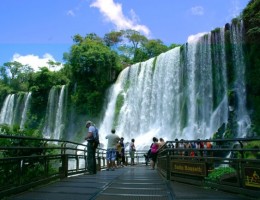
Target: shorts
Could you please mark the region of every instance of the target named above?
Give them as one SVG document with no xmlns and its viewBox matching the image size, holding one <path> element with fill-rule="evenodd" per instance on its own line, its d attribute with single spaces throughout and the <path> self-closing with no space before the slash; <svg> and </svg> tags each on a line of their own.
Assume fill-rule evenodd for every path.
<svg viewBox="0 0 260 200">
<path fill-rule="evenodd" d="M 116 149 L 107 149 L 106 158 L 108 160 L 115 161 L 116 159 Z"/>
</svg>

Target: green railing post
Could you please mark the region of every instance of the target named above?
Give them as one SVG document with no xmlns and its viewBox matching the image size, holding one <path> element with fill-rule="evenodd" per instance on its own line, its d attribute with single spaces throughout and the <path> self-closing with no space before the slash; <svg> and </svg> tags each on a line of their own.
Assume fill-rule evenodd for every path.
<svg viewBox="0 0 260 200">
<path fill-rule="evenodd" d="M 170 160 L 171 159 L 170 155 L 170 151 L 167 152 L 166 161 L 166 171 L 167 175 L 166 173 L 166 179 L 169 180 L 171 179 L 171 169 L 170 166 L 171 168 L 170 163 L 171 163 Z"/>
<path fill-rule="evenodd" d="M 65 178 L 68 177 L 68 155 L 64 154 L 62 156 L 61 154 L 61 159 L 62 163 L 61 170 L 60 174 L 61 178 Z"/>
<path fill-rule="evenodd" d="M 101 171 L 101 157 L 99 155 L 97 158 L 98 163 L 97 161 L 97 169 L 96 167 L 97 171 Z"/>
</svg>

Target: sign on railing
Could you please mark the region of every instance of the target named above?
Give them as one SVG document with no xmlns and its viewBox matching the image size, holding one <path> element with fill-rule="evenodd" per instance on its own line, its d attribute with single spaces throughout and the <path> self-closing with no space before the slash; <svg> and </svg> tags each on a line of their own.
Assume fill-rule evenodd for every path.
<svg viewBox="0 0 260 200">
<path fill-rule="evenodd" d="M 245 182 L 245 186 L 251 187 L 255 187 L 260 188 L 260 168 L 255 167 L 251 166 L 252 167 L 248 166 L 245 166 L 244 168 Z"/>
<path fill-rule="evenodd" d="M 175 173 L 186 174 L 200 176 L 206 176 L 206 164 L 204 163 L 196 163 L 186 162 L 179 160 L 172 160 L 171 165 L 171 172 Z"/>
<path fill-rule="evenodd" d="M 191 181 L 195 184 L 208 186 L 212 187 L 218 185 L 222 187 L 223 185 L 235 187 L 243 187 L 244 191 L 247 189 L 251 189 L 250 194 L 260 194 L 255 191 L 260 187 L 260 138 L 238 138 L 236 139 L 201 140 L 195 140 L 167 141 L 165 145 L 160 150 L 158 154 L 158 169 L 161 173 L 164 176 L 169 180 L 176 180 L 190 183 Z"/>
</svg>

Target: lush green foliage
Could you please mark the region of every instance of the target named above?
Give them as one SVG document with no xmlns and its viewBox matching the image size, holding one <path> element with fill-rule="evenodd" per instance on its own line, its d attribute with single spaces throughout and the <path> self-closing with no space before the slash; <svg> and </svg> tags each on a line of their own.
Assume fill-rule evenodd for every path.
<svg viewBox="0 0 260 200">
<path fill-rule="evenodd" d="M 124 94 L 122 93 L 120 93 L 117 98 L 116 103 L 115 110 L 115 114 L 113 127 L 116 127 L 118 122 L 118 118 L 120 113 L 121 107 L 123 106 L 124 100 Z"/>
<path fill-rule="evenodd" d="M 0 125 L 0 134 L 20 136 L 24 136 L 37 137 L 41 138 L 42 137 L 40 132 L 37 130 L 20 130 L 18 126 L 14 126 L 10 127 L 10 126 L 3 124 L 5 125 Z M 44 144 L 43 143 L 43 142 L 39 140 L 32 140 L 34 141 L 29 140 L 9 139 L 0 139 L 0 146 L 19 146 L 17 147 L 25 146 L 32 146 L 38 147 Z M 5 151 L 0 152 L 0 157 L 23 156 L 26 156 L 38 153 L 34 150 L 29 150 L 23 149 L 25 150 L 10 150 L 5 152 Z"/>
<path fill-rule="evenodd" d="M 245 45 L 246 53 L 247 68 L 246 75 L 247 83 L 248 103 L 249 110 L 253 110 L 252 117 L 253 122 L 254 126 L 254 132 L 260 135 L 260 83 L 259 79 L 260 71 L 260 56 L 259 58 L 260 52 L 260 0 L 251 0 L 248 5 L 244 10 L 242 16 L 244 21 L 246 37 L 246 47 Z"/>
<path fill-rule="evenodd" d="M 260 141 L 251 141 L 253 142 L 249 142 L 243 147 L 246 149 L 252 149 L 256 151 L 246 151 L 244 157 L 250 159 L 259 159 L 260 157 Z"/>
<path fill-rule="evenodd" d="M 34 128 L 38 128 L 41 121 L 45 115 L 47 103 L 48 101 L 48 96 L 51 88 L 56 85 L 65 85 L 69 83 L 69 79 L 65 76 L 63 71 L 62 70 L 58 72 L 52 72 L 46 67 L 42 67 L 40 71 L 32 74 L 32 75 L 29 81 L 29 86 L 31 93 L 32 91 L 31 112 L 29 118 L 30 120 L 28 124 L 29 127 Z"/>
<path fill-rule="evenodd" d="M 218 167 L 220 168 L 216 168 L 211 172 L 210 173 L 206 179 L 210 181 L 217 182 L 219 182 L 223 176 L 230 174 L 232 174 L 236 173 L 236 170 L 234 168 L 228 167 Z"/>
<path fill-rule="evenodd" d="M 115 52 L 110 50 L 102 41 L 98 36 L 92 34 L 88 35 L 84 38 L 77 39 L 75 44 L 71 48 L 71 50 L 67 59 L 68 63 L 65 65 L 66 71 L 70 71 L 72 84 L 76 84 L 76 89 L 72 95 L 72 99 L 73 103 L 77 106 L 77 111 L 80 113 L 86 113 L 91 116 L 96 116 L 100 112 L 103 102 L 105 91 L 110 84 L 115 80 L 115 74 L 117 74 L 119 70 L 118 67 L 118 56 Z"/>
</svg>

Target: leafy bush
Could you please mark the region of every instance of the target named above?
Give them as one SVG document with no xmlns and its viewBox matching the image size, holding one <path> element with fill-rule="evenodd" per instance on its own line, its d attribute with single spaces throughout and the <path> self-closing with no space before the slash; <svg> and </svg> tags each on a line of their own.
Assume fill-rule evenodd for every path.
<svg viewBox="0 0 260 200">
<path fill-rule="evenodd" d="M 213 182 L 217 182 L 221 180 L 221 176 L 222 177 L 225 175 L 229 174 L 236 173 L 236 170 L 234 168 L 228 167 L 220 167 L 215 169 L 208 175 L 208 177 L 206 179 Z"/>
</svg>

